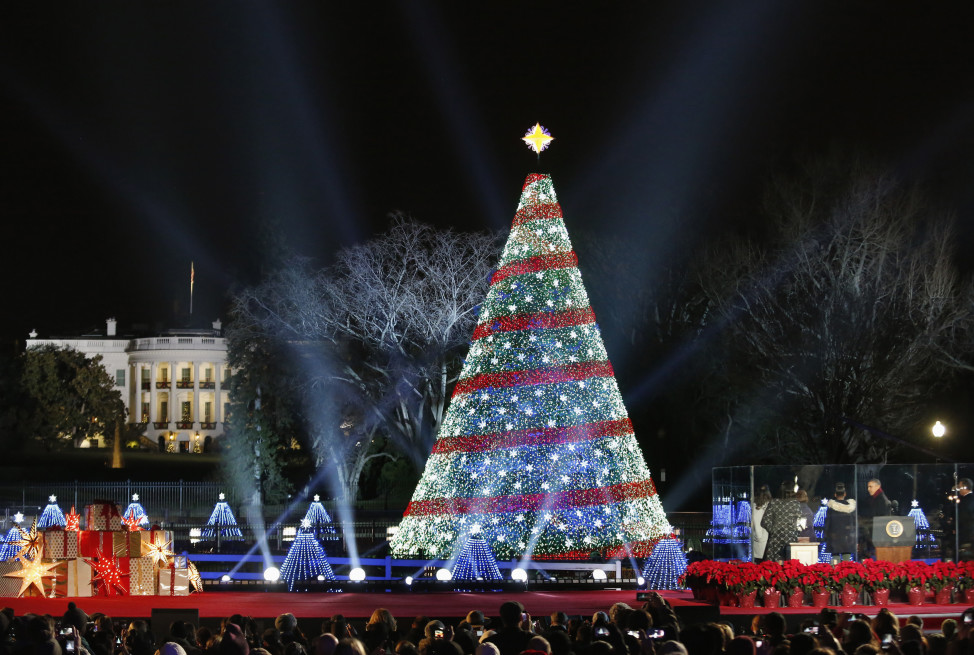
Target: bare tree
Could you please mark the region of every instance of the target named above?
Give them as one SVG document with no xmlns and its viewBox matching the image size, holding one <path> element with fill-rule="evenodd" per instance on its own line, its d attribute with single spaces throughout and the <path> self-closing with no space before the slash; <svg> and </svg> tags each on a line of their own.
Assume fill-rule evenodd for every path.
<svg viewBox="0 0 974 655">
<path fill-rule="evenodd" d="M 915 430 L 922 409 L 962 363 L 970 360 L 971 284 L 958 276 L 952 261 L 952 235 L 947 218 L 934 212 L 915 189 L 903 189 L 893 178 L 860 168 L 843 181 L 816 171 L 802 181 L 776 186 L 772 213 L 779 236 L 770 249 L 744 244 L 713 258 L 704 287 L 719 306 L 726 333 L 726 389 L 733 398 L 733 418 L 727 426 L 743 438 L 758 436 L 768 457 L 788 462 L 884 462 L 895 443 L 877 436 L 879 431 L 906 436 Z"/>
<path fill-rule="evenodd" d="M 420 468 L 425 461 L 445 412 L 449 389 L 459 373 L 463 346 L 468 344 L 499 248 L 495 236 L 439 231 L 397 215 L 390 230 L 371 242 L 341 251 L 333 268 L 314 270 L 307 262 L 293 261 L 267 277 L 260 285 L 240 291 L 233 299 L 233 320 L 240 330 L 289 344 L 295 375 L 303 379 L 304 418 L 319 465 L 333 466 L 340 493 L 353 497 L 364 468 L 374 458 L 392 456 L 372 448 L 376 437 L 382 434 Z"/>
</svg>

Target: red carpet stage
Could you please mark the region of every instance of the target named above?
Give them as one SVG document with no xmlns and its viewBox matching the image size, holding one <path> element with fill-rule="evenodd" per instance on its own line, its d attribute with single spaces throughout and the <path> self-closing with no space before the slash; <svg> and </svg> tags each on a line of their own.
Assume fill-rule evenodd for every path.
<svg viewBox="0 0 974 655">
<path fill-rule="evenodd" d="M 517 593 L 456 593 L 442 592 L 420 593 L 309 593 L 211 592 L 181 597 L 139 596 L 79 598 L 4 598 L 0 603 L 13 608 L 18 615 L 30 612 L 61 616 L 72 599 L 88 613 L 102 612 L 118 619 L 152 616 L 152 609 L 185 610 L 198 611 L 202 624 L 213 625 L 219 619 L 237 613 L 267 620 L 283 612 L 290 612 L 303 619 L 319 619 L 340 613 L 350 618 L 365 619 L 378 607 L 384 607 L 401 621 L 419 614 L 447 619 L 458 619 L 474 608 L 495 616 L 501 603 L 507 600 L 518 600 L 533 616 L 542 616 L 558 610 L 587 617 L 620 601 L 639 607 L 635 590 L 623 590 L 532 591 Z M 755 614 L 768 613 L 768 608 L 720 607 L 693 599 L 690 591 L 662 591 L 685 624 L 722 620 L 745 626 Z M 903 621 L 912 614 L 923 617 L 925 630 L 938 632 L 944 618 L 959 618 L 966 606 L 960 604 L 911 606 L 905 603 L 891 603 L 888 608 Z M 812 606 L 798 609 L 779 608 L 793 626 L 818 613 Z M 878 611 L 878 606 L 857 606 L 850 608 L 835 608 L 874 617 Z"/>
</svg>

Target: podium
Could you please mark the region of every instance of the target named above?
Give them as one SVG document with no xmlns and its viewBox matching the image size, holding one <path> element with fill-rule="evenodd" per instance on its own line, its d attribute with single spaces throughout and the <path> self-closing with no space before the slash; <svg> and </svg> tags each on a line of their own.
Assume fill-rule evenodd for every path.
<svg viewBox="0 0 974 655">
<path fill-rule="evenodd" d="M 789 543 L 790 555 L 790 559 L 794 559 L 805 565 L 810 565 L 818 562 L 819 554 L 819 542 L 795 542 Z"/>
<path fill-rule="evenodd" d="M 911 560 L 916 538 L 914 520 L 910 517 L 888 516 L 878 516 L 873 518 L 872 540 L 876 551 L 876 559 L 896 563 Z"/>
</svg>

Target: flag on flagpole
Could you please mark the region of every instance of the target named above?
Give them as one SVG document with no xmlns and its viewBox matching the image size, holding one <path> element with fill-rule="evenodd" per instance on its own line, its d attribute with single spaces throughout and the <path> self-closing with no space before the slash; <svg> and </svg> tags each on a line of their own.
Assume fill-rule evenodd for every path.
<svg viewBox="0 0 974 655">
<path fill-rule="evenodd" d="M 194 263 L 195 262 L 191 261 L 191 270 L 190 279 L 191 293 L 193 289 L 193 287 L 195 274 L 194 267 Z"/>
</svg>

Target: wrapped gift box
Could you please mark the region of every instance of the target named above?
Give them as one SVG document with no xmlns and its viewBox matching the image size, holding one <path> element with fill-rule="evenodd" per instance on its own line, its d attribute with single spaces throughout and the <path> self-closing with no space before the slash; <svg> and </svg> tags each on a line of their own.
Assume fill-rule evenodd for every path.
<svg viewBox="0 0 974 655">
<path fill-rule="evenodd" d="M 43 532 L 43 541 L 44 547 L 43 554 L 46 559 L 71 559 L 76 558 L 80 555 L 79 546 L 79 532 L 69 531 L 65 531 L 61 529 L 50 529 Z"/>
<path fill-rule="evenodd" d="M 117 557 L 137 558 L 142 556 L 142 545 L 141 532 L 133 532 L 117 531 L 112 533 L 112 553 Z"/>
<path fill-rule="evenodd" d="M 157 591 L 157 569 L 153 560 L 147 557 L 129 558 L 129 582 L 131 595 L 156 595 Z"/>
<path fill-rule="evenodd" d="M 83 559 L 78 558 L 60 562 L 54 570 L 58 574 L 55 585 L 54 595 L 60 597 L 92 597 L 92 587 L 91 583 L 92 569 Z"/>
<path fill-rule="evenodd" d="M 103 531 L 122 530 L 123 526 L 121 520 L 121 515 L 117 507 L 114 503 L 106 501 L 98 501 L 85 507 L 85 526 L 88 531 Z"/>
<path fill-rule="evenodd" d="M 189 595 L 189 572 L 188 568 L 178 568 L 174 566 L 158 570 L 158 595 L 163 596 L 182 596 Z"/>
<path fill-rule="evenodd" d="M 86 557 L 106 556 L 114 553 L 114 531 L 107 531 L 84 530 L 78 533 L 78 546 L 79 556 Z"/>
<path fill-rule="evenodd" d="M 18 561 L 2 561 L 0 564 L 0 597 L 16 597 L 20 589 L 22 582 L 22 578 L 12 578 L 4 577 L 6 573 L 11 573 L 20 570 L 22 567 Z"/>
<path fill-rule="evenodd" d="M 164 547 L 168 546 L 170 550 L 172 549 L 173 533 L 167 530 L 152 530 L 135 533 L 140 537 L 142 545 L 141 555 L 144 556 L 148 554 L 148 545 L 151 544 Z"/>
</svg>

